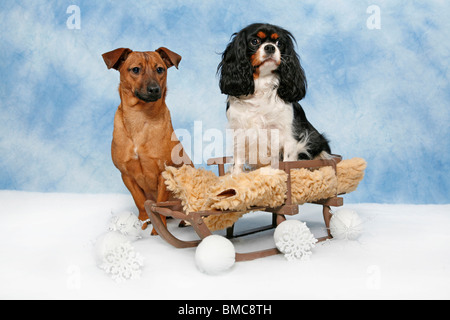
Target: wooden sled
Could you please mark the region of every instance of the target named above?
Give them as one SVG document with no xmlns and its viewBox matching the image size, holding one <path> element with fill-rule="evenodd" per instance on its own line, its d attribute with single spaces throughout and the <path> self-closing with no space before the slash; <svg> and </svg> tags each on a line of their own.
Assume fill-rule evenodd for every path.
<svg viewBox="0 0 450 320">
<path fill-rule="evenodd" d="M 180 200 L 156 203 L 148 199 L 145 203 L 145 208 L 154 227 L 160 236 L 170 244 L 177 248 L 184 248 L 195 247 L 206 237 L 212 235 L 212 233 L 203 221 L 204 217 L 233 212 L 229 211 L 211 210 L 185 213 Z M 287 173 L 287 187 L 286 202 L 281 206 L 276 208 L 264 207 L 253 207 L 245 212 L 260 211 L 272 212 L 272 225 L 250 230 L 240 234 L 234 234 L 234 226 L 227 228 L 226 233 L 227 238 L 235 238 L 275 228 L 282 222 L 286 220 L 286 215 L 291 216 L 295 215 L 299 213 L 299 205 L 292 204 L 291 187 L 291 169 L 307 168 L 313 170 L 325 166 L 329 166 L 333 167 L 336 173 L 336 164 L 340 162 L 342 158 L 338 155 L 333 155 L 332 159 L 305 160 L 279 163 L 279 168 Z M 174 236 L 163 223 L 160 215 L 189 222 L 199 237 L 201 239 L 194 241 L 187 241 L 181 240 Z M 319 242 L 332 238 L 329 228 L 331 216 L 330 207 L 338 207 L 343 205 L 343 198 L 337 195 L 333 197 L 317 201 L 311 202 L 322 206 L 323 217 L 328 235 L 317 239 Z M 263 250 L 246 253 L 236 253 L 236 261 L 248 261 L 281 253 L 277 248 Z M 233 162 L 231 157 L 222 157 L 208 160 L 207 165 L 218 165 L 219 176 L 225 175 L 225 164 Z"/>
</svg>

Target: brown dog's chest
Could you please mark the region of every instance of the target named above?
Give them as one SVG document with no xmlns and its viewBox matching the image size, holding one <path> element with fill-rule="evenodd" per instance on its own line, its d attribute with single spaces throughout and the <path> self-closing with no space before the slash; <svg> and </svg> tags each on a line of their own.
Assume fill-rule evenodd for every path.
<svg viewBox="0 0 450 320">
<path fill-rule="evenodd" d="M 165 170 L 165 165 L 172 165 L 171 151 L 175 143 L 171 138 L 173 130 L 170 121 L 163 118 L 157 121 L 149 120 L 142 116 L 130 117 L 123 117 L 123 112 L 118 110 L 115 117 L 113 138 L 112 145 L 112 156 L 114 164 L 122 173 L 132 177 L 146 193 L 157 191 L 157 183 L 160 173 Z"/>
</svg>

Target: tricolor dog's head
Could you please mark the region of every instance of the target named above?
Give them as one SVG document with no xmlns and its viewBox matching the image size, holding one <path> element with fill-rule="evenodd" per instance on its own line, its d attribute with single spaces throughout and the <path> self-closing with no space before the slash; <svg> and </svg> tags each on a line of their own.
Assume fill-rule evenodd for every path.
<svg viewBox="0 0 450 320">
<path fill-rule="evenodd" d="M 277 93 L 280 98 L 287 102 L 293 102 L 301 100 L 305 96 L 307 84 L 305 75 L 294 48 L 294 37 L 290 32 L 280 27 L 274 25 L 257 23 L 250 25 L 235 34 L 222 55 L 222 60 L 218 67 L 218 72 L 220 76 L 220 86 L 222 93 L 236 97 L 254 94 L 254 80 L 263 75 L 269 73 L 275 73 L 279 78 L 279 85 Z"/>
</svg>

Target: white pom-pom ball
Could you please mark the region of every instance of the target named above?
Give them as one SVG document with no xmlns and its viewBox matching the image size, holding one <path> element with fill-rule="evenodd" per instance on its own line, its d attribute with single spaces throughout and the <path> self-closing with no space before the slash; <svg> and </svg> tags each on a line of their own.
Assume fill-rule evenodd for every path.
<svg viewBox="0 0 450 320">
<path fill-rule="evenodd" d="M 354 240 L 358 238 L 362 232 L 362 221 L 359 216 L 355 211 L 347 209 L 341 209 L 332 215 L 330 222 L 330 231 L 333 238 L 337 239 L 341 239 Z"/>
<path fill-rule="evenodd" d="M 210 235 L 202 240 L 202 241 L 198 246 L 195 255 L 195 261 L 198 268 L 201 272 L 212 275 L 219 274 L 231 268 L 235 262 L 235 250 L 234 246 L 230 240 L 222 236 L 216 235 Z"/>
<path fill-rule="evenodd" d="M 312 253 L 311 251 L 317 241 L 306 225 L 306 223 L 296 220 L 286 220 L 278 225 L 274 233 L 274 241 L 279 251 L 283 253 L 286 259 L 290 261 L 298 259 L 301 260 L 307 260 Z"/>
<path fill-rule="evenodd" d="M 124 212 L 113 216 L 110 220 L 108 230 L 113 231 L 118 231 L 122 234 L 128 237 L 129 241 L 134 241 L 140 239 L 142 236 L 142 223 L 134 213 L 130 212 Z"/>
<path fill-rule="evenodd" d="M 106 256 L 111 252 L 115 250 L 115 248 L 124 243 L 129 242 L 128 238 L 124 235 L 117 231 L 110 231 L 112 232 L 107 232 L 100 236 L 97 240 L 95 245 L 95 249 L 97 261 L 97 264 L 102 264 L 104 261 Z"/>
</svg>

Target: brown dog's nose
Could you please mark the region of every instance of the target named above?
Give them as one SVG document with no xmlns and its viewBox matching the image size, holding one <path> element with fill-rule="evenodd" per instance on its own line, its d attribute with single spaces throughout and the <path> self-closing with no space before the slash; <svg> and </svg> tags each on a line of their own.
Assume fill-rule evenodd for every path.
<svg viewBox="0 0 450 320">
<path fill-rule="evenodd" d="M 159 85 L 155 84 L 154 84 L 147 86 L 147 93 L 152 96 L 156 96 L 160 94 L 161 90 Z"/>
</svg>

